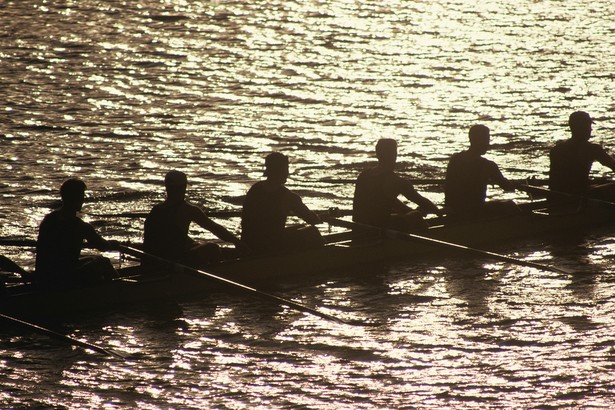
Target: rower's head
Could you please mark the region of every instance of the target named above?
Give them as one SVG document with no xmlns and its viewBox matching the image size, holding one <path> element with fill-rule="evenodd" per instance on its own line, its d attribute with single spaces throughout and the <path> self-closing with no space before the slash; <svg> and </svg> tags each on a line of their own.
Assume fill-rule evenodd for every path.
<svg viewBox="0 0 615 410">
<path fill-rule="evenodd" d="M 478 124 L 471 127 L 469 131 L 470 149 L 480 154 L 481 155 L 486 153 L 489 147 L 490 143 L 490 130 L 486 125 Z"/>
<path fill-rule="evenodd" d="M 184 199 L 187 187 L 187 178 L 186 174 L 180 171 L 174 170 L 170 170 L 165 176 L 165 186 L 168 198 L 171 199 L 182 200 Z"/>
<path fill-rule="evenodd" d="M 393 139 L 387 138 L 383 138 L 378 141 L 376 145 L 376 154 L 379 164 L 379 166 L 383 167 L 394 168 L 397 160 L 397 142 Z"/>
<path fill-rule="evenodd" d="M 81 180 L 76 178 L 72 178 L 65 181 L 61 186 L 60 191 L 60 195 L 62 199 L 62 208 L 71 211 L 76 212 L 80 211 L 83 205 L 85 198 L 86 184 Z"/>
<path fill-rule="evenodd" d="M 569 124 L 572 136 L 572 138 L 577 139 L 588 140 L 591 136 L 593 120 L 587 112 L 581 111 L 577 111 L 572 113 L 569 117 Z"/>
<path fill-rule="evenodd" d="M 278 183 L 285 183 L 289 175 L 289 160 L 287 156 L 278 152 L 274 152 L 267 155 L 265 159 L 265 169 L 264 174 L 267 178 L 267 180 Z"/>
</svg>

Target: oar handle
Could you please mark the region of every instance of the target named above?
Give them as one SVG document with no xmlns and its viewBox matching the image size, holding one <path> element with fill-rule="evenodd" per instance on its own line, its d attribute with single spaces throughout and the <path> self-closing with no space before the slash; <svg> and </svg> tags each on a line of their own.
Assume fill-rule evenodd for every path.
<svg viewBox="0 0 615 410">
<path fill-rule="evenodd" d="M 544 188 L 536 186 L 529 184 L 519 184 L 514 187 L 530 194 L 540 194 L 546 196 L 552 195 L 574 199 L 580 201 L 584 201 L 592 203 L 599 205 L 603 205 L 609 207 L 615 207 L 615 203 L 608 201 L 584 195 L 580 195 Z"/>
</svg>

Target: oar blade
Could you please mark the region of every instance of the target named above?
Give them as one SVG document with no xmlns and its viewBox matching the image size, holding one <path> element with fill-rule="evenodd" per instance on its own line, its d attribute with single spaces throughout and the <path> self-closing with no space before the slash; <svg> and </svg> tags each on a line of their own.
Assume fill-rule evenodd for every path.
<svg viewBox="0 0 615 410">
<path fill-rule="evenodd" d="M 125 359 L 126 357 L 122 354 L 109 349 L 103 348 L 99 346 L 70 337 L 43 327 L 5 314 L 0 313 L 0 318 L 6 321 L 45 335 L 57 340 L 60 340 L 71 345 L 80 347 L 100 353 L 107 356 L 113 356 L 118 358 Z"/>
</svg>

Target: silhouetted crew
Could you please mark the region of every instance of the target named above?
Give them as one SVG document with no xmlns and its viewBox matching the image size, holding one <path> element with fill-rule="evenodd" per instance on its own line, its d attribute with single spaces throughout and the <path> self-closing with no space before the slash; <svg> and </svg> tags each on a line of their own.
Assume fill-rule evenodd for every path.
<svg viewBox="0 0 615 410">
<path fill-rule="evenodd" d="M 575 111 L 569 117 L 569 125 L 571 132 L 571 138 L 557 143 L 550 152 L 549 190 L 582 196 L 587 195 L 598 198 L 609 199 L 615 198 L 615 187 L 612 183 L 606 184 L 592 184 L 589 177 L 593 162 L 596 161 L 605 166 L 615 170 L 615 160 L 600 145 L 589 142 L 592 132 L 592 119 L 588 113 L 581 111 Z M 550 199 L 566 200 L 564 196 L 554 195 Z"/>
<path fill-rule="evenodd" d="M 377 166 L 362 171 L 356 181 L 353 202 L 353 221 L 359 223 L 380 227 L 407 231 L 427 229 L 427 225 L 422 216 L 427 213 L 442 214 L 435 204 L 417 192 L 410 181 L 397 174 L 395 170 L 397 158 L 397 144 L 394 139 L 379 139 L 376 145 L 376 156 L 378 160 Z M 419 206 L 419 210 L 414 210 L 398 199 L 400 195 L 413 202 Z"/>
<path fill-rule="evenodd" d="M 242 215 L 242 238 L 251 250 L 262 253 L 266 252 L 287 251 L 322 246 L 323 240 L 317 228 L 312 225 L 321 223 L 319 216 L 307 208 L 299 196 L 284 186 L 289 175 L 289 162 L 288 157 L 278 152 L 267 155 L 265 162 L 265 173 L 266 179 L 255 183 L 249 190 L 245 198 Z M 286 226 L 286 222 L 289 215 L 294 215 L 304 220 L 309 226 L 302 225 Z"/>
<path fill-rule="evenodd" d="M 490 129 L 483 125 L 475 125 L 470 128 L 469 135 L 470 145 L 469 149 L 452 155 L 448 163 L 445 182 L 445 206 L 448 214 L 454 218 L 467 218 L 486 217 L 511 214 L 519 212 L 519 209 L 513 201 L 507 200 L 498 200 L 486 201 L 487 184 L 496 184 L 506 191 L 514 191 L 514 184 L 503 176 L 496 163 L 483 157 L 490 145 Z"/>
<path fill-rule="evenodd" d="M 118 276 L 109 259 L 100 255 L 81 256 L 81 251 L 85 240 L 89 246 L 102 250 L 110 250 L 117 247 L 117 241 L 107 241 L 98 234 L 93 227 L 77 216 L 84 202 L 86 186 L 84 182 L 78 179 L 68 179 L 61 185 L 60 192 L 62 203 L 60 208 L 51 212 L 45 217 L 40 225 L 36 247 L 36 258 L 35 273 L 38 280 L 44 284 L 51 286 L 60 286 L 72 283 L 89 282 L 113 278 Z"/>
<path fill-rule="evenodd" d="M 221 240 L 231 243 L 240 248 L 242 243 L 237 237 L 221 225 L 210 219 L 202 209 L 186 201 L 187 177 L 183 172 L 172 170 L 167 173 L 165 177 L 166 199 L 153 207 L 146 219 L 144 226 L 144 246 L 145 252 L 167 259 L 194 266 L 205 265 L 219 261 L 222 257 L 220 246 L 215 243 L 199 242 L 189 237 L 189 228 L 192 222 L 212 233 Z M 152 262 L 145 260 L 146 264 Z"/>
</svg>

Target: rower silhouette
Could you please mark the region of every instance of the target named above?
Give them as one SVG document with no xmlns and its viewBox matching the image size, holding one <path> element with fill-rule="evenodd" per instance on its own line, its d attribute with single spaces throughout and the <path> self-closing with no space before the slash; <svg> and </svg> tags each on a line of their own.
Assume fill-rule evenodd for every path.
<svg viewBox="0 0 615 410">
<path fill-rule="evenodd" d="M 514 191 L 514 184 L 504 177 L 496 163 L 483 157 L 490 147 L 490 129 L 482 124 L 471 126 L 469 133 L 470 146 L 467 150 L 453 154 L 450 159 L 447 167 L 445 183 L 445 205 L 447 213 L 451 219 L 467 219 L 514 214 L 520 212 L 518 207 L 512 200 L 486 200 L 487 190 L 487 185 L 491 183 L 499 185 L 505 191 Z"/>
<path fill-rule="evenodd" d="M 36 255 L 35 272 L 37 279 L 44 285 L 53 287 L 79 283 L 86 283 L 112 279 L 118 276 L 109 259 L 100 255 L 80 256 L 85 240 L 90 246 L 103 251 L 117 249 L 117 241 L 109 241 L 100 236 L 95 230 L 93 226 L 83 221 L 77 214 L 82 208 L 85 198 L 86 185 L 81 179 L 68 179 L 61 185 L 60 192 L 62 203 L 60 208 L 49 213 L 40 224 L 36 246 Z"/>
<path fill-rule="evenodd" d="M 292 192 L 285 186 L 289 173 L 289 160 L 287 156 L 278 152 L 274 152 L 266 156 L 265 163 L 265 173 L 266 179 L 255 183 L 246 194 L 242 214 L 242 238 L 253 252 L 266 253 L 304 249 L 322 246 L 323 240 L 318 229 L 313 225 L 321 223 L 320 217 L 305 205 L 299 195 Z M 290 214 L 300 218 L 309 225 L 298 225 L 286 226 L 287 218 Z"/>
<path fill-rule="evenodd" d="M 233 244 L 238 248 L 243 249 L 240 239 L 221 225 L 211 220 L 201 208 L 186 201 L 186 192 L 188 183 L 186 174 L 176 170 L 171 170 L 165 176 L 166 199 L 161 203 L 155 205 L 147 216 L 144 226 L 144 246 L 145 252 L 167 259 L 193 266 L 205 266 L 220 261 L 222 257 L 221 247 L 217 244 L 212 242 L 203 242 L 195 240 L 189 237 L 189 226 L 194 223 L 209 231 L 222 240 Z M 144 260 L 145 266 L 152 261 Z"/>
<path fill-rule="evenodd" d="M 549 199 L 552 204 L 566 204 L 571 205 L 579 202 L 580 198 L 574 198 L 574 196 L 586 196 L 606 200 L 615 200 L 615 183 L 601 183 L 590 180 L 589 176 L 593 162 L 597 162 L 615 171 L 615 159 L 607 153 L 605 149 L 599 144 L 588 142 L 592 135 L 592 125 L 594 121 L 586 111 L 575 111 L 569 117 L 569 124 L 571 135 L 569 139 L 557 142 L 550 152 L 549 190 L 553 191 Z M 572 196 L 559 195 L 558 193 L 570 194 Z"/>
<path fill-rule="evenodd" d="M 397 141 L 387 138 L 378 140 L 376 147 L 376 155 L 378 162 L 377 166 L 365 170 L 360 173 L 356 181 L 353 202 L 353 222 L 385 228 L 406 231 L 414 231 L 427 229 L 427 224 L 423 218 L 423 214 L 431 213 L 441 215 L 441 210 L 431 201 L 417 192 L 411 182 L 395 172 L 397 161 Z M 419 206 L 418 210 L 413 209 L 397 198 L 401 195 Z"/>
</svg>

